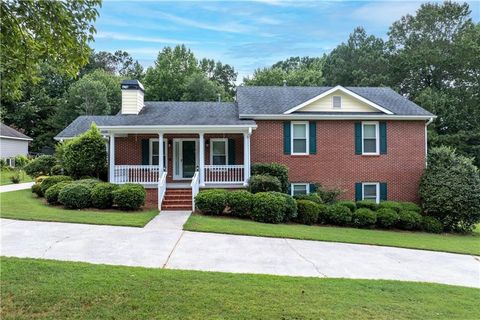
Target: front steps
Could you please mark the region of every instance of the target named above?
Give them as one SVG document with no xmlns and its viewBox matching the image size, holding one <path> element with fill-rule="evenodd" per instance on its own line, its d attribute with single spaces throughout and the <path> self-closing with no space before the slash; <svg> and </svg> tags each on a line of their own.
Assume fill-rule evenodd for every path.
<svg viewBox="0 0 480 320">
<path fill-rule="evenodd" d="M 171 189 L 167 188 L 161 207 L 161 210 L 180 211 L 192 211 L 192 190 L 189 188 L 175 189 Z"/>
</svg>

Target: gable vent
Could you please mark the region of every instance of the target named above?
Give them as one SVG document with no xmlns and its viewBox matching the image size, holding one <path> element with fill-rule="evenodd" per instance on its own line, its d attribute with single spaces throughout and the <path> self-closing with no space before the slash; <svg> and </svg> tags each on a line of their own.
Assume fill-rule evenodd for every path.
<svg viewBox="0 0 480 320">
<path fill-rule="evenodd" d="M 333 108 L 341 108 L 342 98 L 341 96 L 333 96 L 332 99 Z"/>
</svg>

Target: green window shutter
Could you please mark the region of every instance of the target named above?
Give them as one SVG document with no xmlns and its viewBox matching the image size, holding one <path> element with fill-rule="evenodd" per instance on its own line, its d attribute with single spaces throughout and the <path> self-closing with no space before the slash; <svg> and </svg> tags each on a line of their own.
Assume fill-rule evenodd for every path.
<svg viewBox="0 0 480 320">
<path fill-rule="evenodd" d="M 290 121 L 284 121 L 284 154 L 291 154 L 291 128 Z"/>
<path fill-rule="evenodd" d="M 150 154 L 149 148 L 150 144 L 148 139 L 142 139 L 141 143 L 142 149 L 142 165 L 149 165 L 150 160 L 149 157 L 149 152 Z"/>
<path fill-rule="evenodd" d="M 317 184 L 311 183 L 309 185 L 309 192 L 311 193 L 315 193 L 317 188 L 316 185 Z"/>
<path fill-rule="evenodd" d="M 355 154 L 360 155 L 362 154 L 362 126 L 361 122 L 355 122 Z"/>
<path fill-rule="evenodd" d="M 380 183 L 380 200 L 382 201 L 386 201 L 387 199 L 387 183 Z"/>
<path fill-rule="evenodd" d="M 355 183 L 355 201 L 359 201 L 362 200 L 362 183 Z"/>
<path fill-rule="evenodd" d="M 316 136 L 316 121 L 310 121 L 309 124 L 309 148 L 310 154 L 316 154 L 317 145 Z"/>
<path fill-rule="evenodd" d="M 386 122 L 380 122 L 379 124 L 380 142 L 380 154 L 387 154 L 387 131 Z"/>
<path fill-rule="evenodd" d="M 288 191 L 287 191 L 289 195 L 291 194 L 291 190 L 292 190 L 291 184 L 288 184 Z"/>
<path fill-rule="evenodd" d="M 228 164 L 230 165 L 234 165 L 235 163 L 236 154 L 235 153 L 235 140 L 233 139 L 228 139 Z"/>
</svg>

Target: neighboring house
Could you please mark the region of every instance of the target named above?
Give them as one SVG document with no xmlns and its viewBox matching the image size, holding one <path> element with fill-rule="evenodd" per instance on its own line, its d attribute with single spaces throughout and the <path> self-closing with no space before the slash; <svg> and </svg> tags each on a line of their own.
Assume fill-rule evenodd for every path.
<svg viewBox="0 0 480 320">
<path fill-rule="evenodd" d="M 14 166 L 15 158 L 17 156 L 23 155 L 27 156 L 29 152 L 29 142 L 33 140 L 33 139 L 18 131 L 0 122 L 0 158 L 5 160 L 7 163 L 7 165 Z"/>
<path fill-rule="evenodd" d="M 57 136 L 57 140 L 69 139 L 87 130 L 93 121 L 109 140 L 109 176 L 112 183 L 136 182 L 146 185 L 149 201 L 154 201 L 164 208 L 175 209 L 188 208 L 191 189 L 195 195 L 199 188 L 241 188 L 247 185 L 250 175 L 251 163 L 274 162 L 285 164 L 289 169 L 290 190 L 292 194 L 310 193 L 318 182 L 327 187 L 339 187 L 346 190 L 345 199 L 359 199 L 417 201 L 419 181 L 425 165 L 426 157 L 427 125 L 436 117 L 387 87 L 237 87 L 236 102 L 143 102 L 144 88 L 136 79 L 122 82 L 122 111 L 116 116 L 80 116 Z M 176 193 L 184 197 L 172 197 Z M 167 195 L 162 205 L 166 188 Z"/>
</svg>

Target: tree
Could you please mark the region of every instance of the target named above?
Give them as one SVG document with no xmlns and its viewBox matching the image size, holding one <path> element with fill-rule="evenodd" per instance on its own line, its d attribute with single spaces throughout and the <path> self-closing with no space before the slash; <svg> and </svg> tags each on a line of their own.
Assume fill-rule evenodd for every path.
<svg viewBox="0 0 480 320">
<path fill-rule="evenodd" d="M 237 78 L 237 73 L 232 66 L 227 64 L 223 64 L 219 61 L 215 62 L 213 59 L 209 59 L 203 58 L 199 63 L 199 67 L 208 78 L 209 79 L 216 82 L 223 87 L 224 91 L 230 96 L 231 100 L 235 94 L 235 82 Z"/>
<path fill-rule="evenodd" d="M 53 1 L 16 0 L 18 1 L 4 1 L 0 2 L 1 18 L 0 49 L 2 57 L 0 61 L 1 91 L 3 100 L 19 100 L 22 95 L 21 87 L 27 82 L 35 83 L 39 81 L 39 65 L 46 62 L 55 67 L 59 74 L 64 74 L 72 77 L 76 75 L 81 67 L 87 63 L 90 50 L 87 43 L 93 40 L 94 28 L 93 23 L 98 15 L 96 7 L 101 4 L 101 0 Z"/>
<path fill-rule="evenodd" d="M 184 88 L 184 92 L 182 96 L 182 101 L 217 101 L 219 96 L 221 101 L 226 101 L 229 97 L 224 90 L 222 86 L 204 76 L 203 74 L 198 73 L 192 75 L 187 78 L 185 84 Z"/>
<path fill-rule="evenodd" d="M 388 85 L 390 82 L 388 72 L 388 59 L 383 40 L 372 35 L 368 36 L 365 30 L 361 27 L 357 27 L 349 37 L 348 41 L 339 45 L 327 56 L 323 70 L 326 84 L 332 86 L 338 85 L 347 86 L 377 86 Z"/>
<path fill-rule="evenodd" d="M 103 51 L 98 52 L 92 51 L 90 55 L 88 64 L 84 66 L 80 72 L 81 77 L 98 69 L 102 69 L 109 73 L 139 80 L 139 78 L 143 77 L 143 67 L 139 64 L 137 60 L 133 60 L 129 53 L 121 50 L 117 50 L 113 54 L 109 52 Z"/>
</svg>

